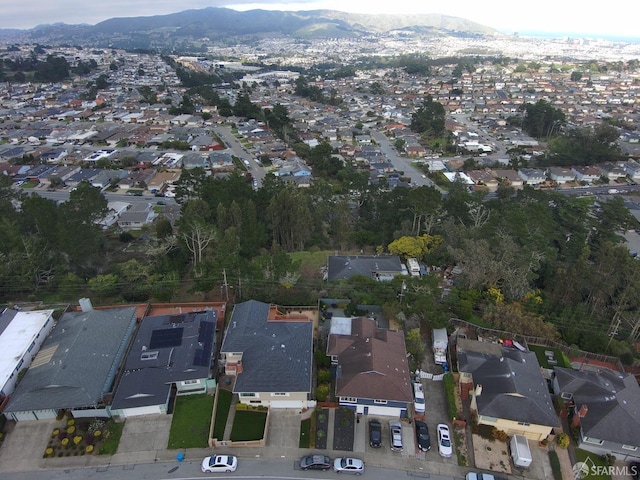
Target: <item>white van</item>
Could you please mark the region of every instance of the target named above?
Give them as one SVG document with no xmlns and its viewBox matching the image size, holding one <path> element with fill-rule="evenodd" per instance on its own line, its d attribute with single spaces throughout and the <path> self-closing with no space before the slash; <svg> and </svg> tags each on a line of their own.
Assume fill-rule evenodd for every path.
<svg viewBox="0 0 640 480">
<path fill-rule="evenodd" d="M 511 454 L 514 464 L 518 467 L 525 468 L 529 467 L 532 462 L 532 455 L 529 447 L 527 438 L 525 436 L 516 434 L 511 438 L 510 445 Z"/>
<path fill-rule="evenodd" d="M 416 413 L 425 413 L 425 397 L 422 383 L 415 382 L 413 383 L 414 397 L 414 409 Z"/>
</svg>

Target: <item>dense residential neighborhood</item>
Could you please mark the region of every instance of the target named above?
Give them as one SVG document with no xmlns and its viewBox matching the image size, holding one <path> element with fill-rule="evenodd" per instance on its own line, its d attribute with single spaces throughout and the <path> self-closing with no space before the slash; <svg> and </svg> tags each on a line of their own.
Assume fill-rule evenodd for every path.
<svg viewBox="0 0 640 480">
<path fill-rule="evenodd" d="M 629 472 L 640 465 L 639 302 L 640 201 L 639 67 L 636 47 L 614 42 L 570 39 L 533 42 L 452 38 L 421 44 L 398 32 L 366 41 L 319 41 L 271 40 L 260 45 L 213 46 L 204 54 L 159 54 L 115 48 L 7 44 L 0 48 L 0 73 L 13 76 L 0 84 L 0 194 L 4 235 L 0 244 L 0 401 L 0 467 L 17 472 L 28 461 L 41 470 L 153 462 L 183 462 L 186 451 L 203 471 L 235 471 L 241 459 L 296 457 L 293 468 L 359 472 L 371 466 L 458 478 L 480 469 L 487 478 L 574 478 L 577 463 Z M 434 53 L 425 71 L 376 62 L 403 47 L 409 54 L 427 47 Z M 25 57 L 37 64 L 67 63 L 73 76 L 42 81 L 20 69 Z M 345 75 L 313 69 L 338 52 L 348 61 L 372 60 Z M 460 52 L 504 45 L 503 55 L 470 56 Z M 444 333 L 443 345 L 436 347 L 436 329 Z"/>
</svg>

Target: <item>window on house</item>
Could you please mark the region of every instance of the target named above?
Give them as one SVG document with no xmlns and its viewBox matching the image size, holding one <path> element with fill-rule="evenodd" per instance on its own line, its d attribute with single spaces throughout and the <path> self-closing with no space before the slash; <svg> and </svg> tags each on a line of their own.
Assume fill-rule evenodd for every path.
<svg viewBox="0 0 640 480">
<path fill-rule="evenodd" d="M 588 443 L 599 445 L 601 445 L 605 442 L 602 440 L 596 439 L 588 437 L 584 437 L 584 441 Z"/>
<path fill-rule="evenodd" d="M 256 397 L 256 394 L 254 393 L 240 393 L 240 396 L 243 397 Z"/>
<path fill-rule="evenodd" d="M 154 360 L 158 358 L 159 351 L 154 351 L 148 352 L 150 351 L 146 351 L 141 354 L 141 357 L 140 357 L 142 361 L 150 360 Z"/>
<path fill-rule="evenodd" d="M 374 404 L 385 405 L 387 404 L 387 401 L 385 400 L 376 400 L 378 399 L 374 400 Z"/>
<path fill-rule="evenodd" d="M 341 397 L 340 400 L 341 402 L 348 403 L 357 403 L 357 398 L 353 397 Z"/>
<path fill-rule="evenodd" d="M 522 422 L 518 422 L 518 425 L 521 426 L 530 426 L 530 423 Z"/>
<path fill-rule="evenodd" d="M 573 397 L 572 393 L 564 392 L 562 393 L 561 394 L 561 398 L 565 400 L 571 400 Z"/>
<path fill-rule="evenodd" d="M 485 422 L 495 423 L 497 422 L 497 418 L 495 417 L 491 417 L 482 415 L 481 417 L 484 423 Z"/>
<path fill-rule="evenodd" d="M 279 392 L 275 392 L 270 395 L 274 397 L 279 396 L 289 396 L 289 393 Z"/>
<path fill-rule="evenodd" d="M 200 383 L 200 381 L 196 379 L 197 380 L 186 380 L 182 382 L 185 385 L 196 384 Z"/>
</svg>

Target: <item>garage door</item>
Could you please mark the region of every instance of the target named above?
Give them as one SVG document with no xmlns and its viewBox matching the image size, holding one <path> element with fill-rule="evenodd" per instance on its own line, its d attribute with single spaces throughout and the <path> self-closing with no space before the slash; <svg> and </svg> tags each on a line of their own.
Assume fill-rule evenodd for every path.
<svg viewBox="0 0 640 480">
<path fill-rule="evenodd" d="M 368 415 L 375 415 L 395 417 L 400 417 L 401 412 L 401 408 L 387 407 L 373 405 L 368 407 Z"/>
<path fill-rule="evenodd" d="M 36 411 L 14 412 L 8 414 L 16 421 L 40 420 L 51 419 L 55 419 L 58 413 L 54 410 L 38 410 Z"/>
<path fill-rule="evenodd" d="M 131 417 L 143 415 L 157 414 L 164 413 L 162 410 L 162 406 L 158 405 L 153 406 L 149 406 L 134 408 L 125 409 L 121 410 L 122 416 L 126 418 Z"/>
<path fill-rule="evenodd" d="M 270 407 L 272 408 L 285 409 L 299 409 L 303 408 L 302 403 L 302 401 L 297 400 L 299 401 L 271 401 L 270 403 Z"/>
</svg>

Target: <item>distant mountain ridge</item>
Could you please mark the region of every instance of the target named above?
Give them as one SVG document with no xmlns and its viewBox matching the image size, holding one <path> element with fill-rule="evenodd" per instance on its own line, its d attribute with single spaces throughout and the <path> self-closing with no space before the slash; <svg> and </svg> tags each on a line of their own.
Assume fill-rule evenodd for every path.
<svg viewBox="0 0 640 480">
<path fill-rule="evenodd" d="M 134 42 L 154 44 L 189 38 L 222 39 L 226 37 L 269 36 L 279 36 L 283 35 L 301 38 L 314 38 L 356 37 L 395 30 L 415 30 L 468 35 L 494 35 L 498 30 L 461 18 L 437 14 L 403 15 L 381 15 L 355 14 L 331 10 L 283 11 L 252 10 L 241 12 L 226 8 L 209 7 L 204 9 L 188 10 L 172 14 L 141 17 L 121 17 L 109 19 L 94 25 L 69 25 L 65 24 L 43 25 L 20 33 L 34 41 L 62 42 L 66 43 L 77 41 L 90 44 Z M 2 35 L 16 30 L 0 30 Z"/>
</svg>

